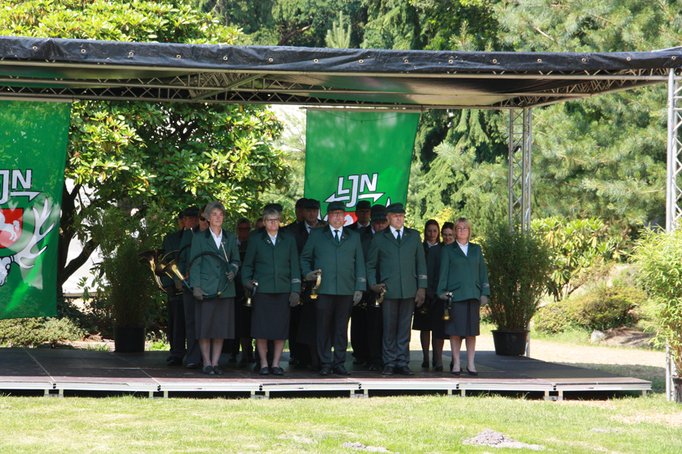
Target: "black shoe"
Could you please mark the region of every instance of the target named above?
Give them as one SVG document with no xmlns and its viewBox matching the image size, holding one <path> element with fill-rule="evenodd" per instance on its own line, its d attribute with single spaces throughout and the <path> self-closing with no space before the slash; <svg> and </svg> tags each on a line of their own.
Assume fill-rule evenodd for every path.
<svg viewBox="0 0 682 454">
<path fill-rule="evenodd" d="M 167 358 L 166 362 L 168 366 L 178 366 L 182 364 L 182 359 L 177 357 L 171 357 Z"/>
<path fill-rule="evenodd" d="M 339 375 L 346 376 L 350 375 L 350 374 L 343 365 L 340 365 L 333 368 L 333 370 L 334 374 Z"/>
<path fill-rule="evenodd" d="M 325 366 L 320 369 L 319 374 L 322 376 L 326 376 L 330 375 L 331 371 L 331 368 L 327 366 Z"/>
<path fill-rule="evenodd" d="M 284 375 L 284 371 L 281 367 L 277 366 L 275 366 L 271 368 L 270 371 L 272 374 L 273 375 L 280 376 Z"/>
<path fill-rule="evenodd" d="M 191 363 L 187 363 L 185 367 L 188 369 L 196 369 L 200 368 L 201 364 L 199 363 L 189 362 Z"/>
<path fill-rule="evenodd" d="M 383 375 L 387 376 L 394 375 L 394 367 L 392 366 L 385 366 L 382 371 L 382 375 Z"/>
<path fill-rule="evenodd" d="M 215 366 L 214 365 L 213 370 L 216 375 L 224 375 L 224 370 L 219 366 Z"/>
<path fill-rule="evenodd" d="M 212 366 L 208 365 L 203 367 L 202 372 L 207 375 L 214 375 L 215 373 L 214 369 Z"/>
<path fill-rule="evenodd" d="M 461 376 L 461 372 L 460 369 L 453 370 L 451 366 L 451 374 L 457 377 Z"/>
<path fill-rule="evenodd" d="M 264 375 L 262 376 L 268 375 L 270 374 L 270 370 L 268 366 L 263 366 L 265 367 L 260 367 L 258 371 L 259 375 Z"/>
<path fill-rule="evenodd" d="M 421 368 L 424 370 L 428 370 L 429 368 L 429 364 L 428 360 L 424 360 L 421 365 Z"/>
<path fill-rule="evenodd" d="M 443 370 L 443 365 L 441 364 L 442 365 L 437 365 L 433 367 L 433 371 L 436 372 L 442 372 Z"/>
<path fill-rule="evenodd" d="M 396 373 L 401 375 L 410 376 L 414 375 L 414 372 L 408 367 L 410 366 L 399 366 L 401 367 L 397 367 L 395 370 Z"/>
<path fill-rule="evenodd" d="M 480 374 L 476 371 L 471 371 L 467 366 L 466 370 L 468 374 L 468 375 L 473 376 L 477 376 Z"/>
</svg>

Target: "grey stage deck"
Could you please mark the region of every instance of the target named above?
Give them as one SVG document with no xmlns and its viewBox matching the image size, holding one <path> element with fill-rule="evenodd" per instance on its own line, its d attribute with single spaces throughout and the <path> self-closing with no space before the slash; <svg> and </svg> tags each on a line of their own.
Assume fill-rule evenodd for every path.
<svg viewBox="0 0 682 454">
<path fill-rule="evenodd" d="M 228 367 L 225 376 L 205 376 L 197 370 L 165 366 L 165 352 L 148 352 L 141 354 L 121 354 L 97 351 L 61 349 L 29 349 L 7 348 L 0 350 L 0 393 L 33 393 L 62 396 L 89 393 L 143 393 L 151 397 L 187 396 L 197 394 L 254 397 L 322 395 L 340 395 L 359 397 L 383 394 L 440 393 L 462 395 L 473 392 L 514 393 L 526 393 L 550 399 L 561 399 L 568 393 L 579 395 L 600 392 L 609 394 L 638 392 L 644 394 L 651 389 L 651 382 L 635 378 L 618 376 L 598 371 L 541 361 L 523 357 L 498 356 L 489 351 L 477 352 L 478 377 L 462 376 L 456 377 L 446 372 L 421 371 L 419 362 L 413 360 L 411 366 L 416 373 L 410 377 L 397 376 L 382 377 L 379 373 L 355 369 L 348 363 L 351 377 L 332 376 L 324 378 L 312 371 L 288 370 L 283 377 L 259 376 L 246 368 Z M 444 358 L 445 367 L 451 358 L 446 354 Z"/>
</svg>

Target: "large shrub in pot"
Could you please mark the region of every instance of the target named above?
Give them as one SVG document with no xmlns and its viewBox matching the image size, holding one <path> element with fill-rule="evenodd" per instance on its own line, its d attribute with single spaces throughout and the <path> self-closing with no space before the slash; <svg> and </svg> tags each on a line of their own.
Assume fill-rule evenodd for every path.
<svg viewBox="0 0 682 454">
<path fill-rule="evenodd" d="M 657 330 L 657 340 L 669 345 L 675 365 L 679 375 L 682 370 L 682 230 L 669 233 L 646 230 L 636 245 L 632 258 L 638 269 L 638 280 L 655 304 L 654 319 Z"/>
<path fill-rule="evenodd" d="M 486 233 L 482 246 L 488 270 L 491 293 L 489 304 L 490 318 L 500 331 L 527 331 L 531 320 L 538 308 L 541 297 L 546 293 L 548 280 L 551 272 L 550 254 L 544 242 L 530 232 L 512 229 L 508 225 L 500 224 Z"/>
</svg>

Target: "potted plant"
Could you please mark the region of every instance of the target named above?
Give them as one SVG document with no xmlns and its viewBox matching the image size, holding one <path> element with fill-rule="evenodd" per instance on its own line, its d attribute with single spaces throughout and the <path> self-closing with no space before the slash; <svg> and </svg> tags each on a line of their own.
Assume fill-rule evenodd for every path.
<svg viewBox="0 0 682 454">
<path fill-rule="evenodd" d="M 677 402 L 682 402 L 682 378 L 680 374 L 682 367 L 682 231 L 678 230 L 669 233 L 646 230 L 637 243 L 632 258 L 638 269 L 637 279 L 645 290 L 655 305 L 653 316 L 657 332 L 656 340 L 661 344 L 668 345 L 675 371 L 672 376 L 672 388 L 666 385 L 666 389 L 669 393 L 668 397 Z"/>
<path fill-rule="evenodd" d="M 103 260 L 102 266 L 108 282 L 107 293 L 109 304 L 111 308 L 114 327 L 115 352 L 144 352 L 144 347 L 146 326 L 150 303 L 153 298 L 152 294 L 154 290 L 151 273 L 148 265 L 139 260 L 140 244 L 136 239 L 128 237 L 123 240 L 111 255 Z"/>
<path fill-rule="evenodd" d="M 493 332 L 496 354 L 501 355 L 522 355 L 525 351 L 531 319 L 539 307 L 540 298 L 546 293 L 547 284 L 551 271 L 551 263 L 549 251 L 544 242 L 531 233 L 512 229 L 508 225 L 500 224 L 486 233 L 486 237 L 482 244 L 484 255 L 487 262 L 491 295 L 489 302 L 489 316 L 497 328 Z"/>
</svg>

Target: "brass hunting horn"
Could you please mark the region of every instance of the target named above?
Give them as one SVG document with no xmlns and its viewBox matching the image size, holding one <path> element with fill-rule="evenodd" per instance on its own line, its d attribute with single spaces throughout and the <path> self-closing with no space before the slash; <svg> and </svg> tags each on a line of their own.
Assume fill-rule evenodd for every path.
<svg viewBox="0 0 682 454">
<path fill-rule="evenodd" d="M 259 283 L 256 281 L 252 281 L 252 285 L 253 285 L 252 289 L 249 293 L 249 295 L 246 299 L 244 305 L 245 307 L 250 308 L 252 307 L 252 297 L 256 294 L 258 287 Z"/>
<path fill-rule="evenodd" d="M 450 319 L 450 312 L 452 305 L 452 292 L 449 292 L 446 294 L 448 298 L 445 307 L 443 316 L 443 320 L 445 321 L 449 321 Z"/>
<path fill-rule="evenodd" d="M 383 287 L 377 296 L 374 303 L 374 308 L 380 308 L 382 303 L 383 303 L 386 292 L 387 291 L 385 287 Z"/>
<path fill-rule="evenodd" d="M 311 290 L 310 299 L 315 301 L 318 297 L 317 291 L 319 288 L 321 284 L 322 274 L 320 269 L 320 273 L 317 275 L 315 283 Z"/>
</svg>

